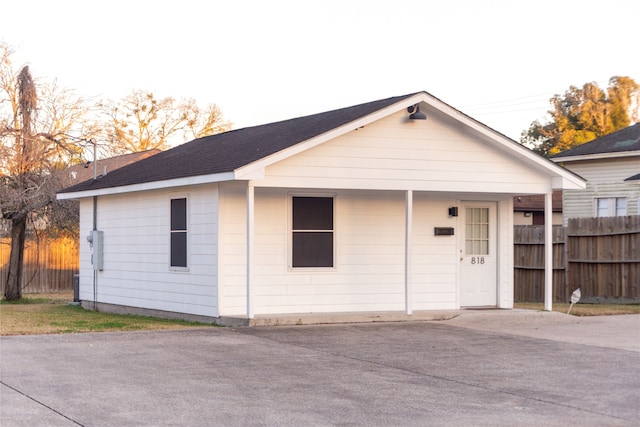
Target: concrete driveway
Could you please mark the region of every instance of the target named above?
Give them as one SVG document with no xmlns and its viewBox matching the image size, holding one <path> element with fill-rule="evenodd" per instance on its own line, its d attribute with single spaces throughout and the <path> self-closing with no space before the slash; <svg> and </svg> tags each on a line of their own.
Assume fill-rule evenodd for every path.
<svg viewBox="0 0 640 427">
<path fill-rule="evenodd" d="M 596 426 L 637 425 L 640 415 L 640 315 L 616 316 L 591 321 L 555 313 L 518 311 L 464 312 L 455 319 L 438 322 L 411 322 L 244 328 L 218 328 L 176 331 L 4 337 L 0 338 L 0 425 L 6 426 L 318 426 L 437 426 L 492 425 Z"/>
</svg>

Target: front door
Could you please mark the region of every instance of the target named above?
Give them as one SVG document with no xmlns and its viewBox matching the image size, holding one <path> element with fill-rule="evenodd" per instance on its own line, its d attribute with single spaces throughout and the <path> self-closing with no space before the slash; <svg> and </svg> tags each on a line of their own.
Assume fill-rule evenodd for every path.
<svg viewBox="0 0 640 427">
<path fill-rule="evenodd" d="M 496 202 L 463 202 L 460 217 L 462 227 L 460 247 L 461 297 L 460 305 L 464 307 L 476 306 L 497 306 L 497 229 Z"/>
</svg>

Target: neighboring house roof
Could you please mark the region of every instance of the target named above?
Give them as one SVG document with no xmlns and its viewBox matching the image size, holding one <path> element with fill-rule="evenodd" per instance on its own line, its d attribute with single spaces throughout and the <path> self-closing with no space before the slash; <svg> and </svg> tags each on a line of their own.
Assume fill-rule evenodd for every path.
<svg viewBox="0 0 640 427">
<path fill-rule="evenodd" d="M 638 174 L 637 174 L 625 179 L 624 181 L 635 181 L 640 180 L 640 173 Z"/>
<path fill-rule="evenodd" d="M 145 151 L 126 154 L 102 159 L 98 159 L 97 166 L 97 175 L 100 177 L 127 165 L 152 156 L 161 152 L 158 148 Z M 64 169 L 65 179 L 70 186 L 93 178 L 94 165 L 92 161 L 85 164 L 74 165 Z"/>
<path fill-rule="evenodd" d="M 605 157 L 619 157 L 631 155 L 640 155 L 640 122 L 636 124 L 604 136 L 562 152 L 551 157 L 553 161 L 563 161 L 580 160 L 588 156 L 590 158 Z"/>
<path fill-rule="evenodd" d="M 545 195 L 531 195 L 527 196 L 518 196 L 514 197 L 514 212 L 544 212 L 545 204 Z M 552 212 L 562 212 L 563 208 L 562 199 L 562 191 L 553 191 L 552 198 Z"/>
<path fill-rule="evenodd" d="M 507 151 L 517 159 L 526 160 L 531 167 L 562 178 L 563 182 L 581 189 L 584 185 L 583 180 L 573 173 L 556 165 L 512 140 L 466 115 L 425 92 L 416 93 L 384 99 L 303 117 L 230 131 L 197 139 L 122 168 L 99 179 L 86 181 L 68 188 L 59 193 L 64 198 L 82 197 L 154 188 L 238 179 L 250 179 L 264 167 L 310 147 L 368 124 L 388 115 L 421 102 L 440 111 L 469 127 L 473 128 L 486 143 Z"/>
</svg>

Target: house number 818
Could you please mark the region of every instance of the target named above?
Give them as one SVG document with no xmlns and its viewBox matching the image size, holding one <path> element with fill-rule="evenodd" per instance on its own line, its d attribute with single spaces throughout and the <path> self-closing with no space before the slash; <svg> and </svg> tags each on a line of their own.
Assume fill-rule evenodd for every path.
<svg viewBox="0 0 640 427">
<path fill-rule="evenodd" d="M 471 259 L 471 263 L 472 265 L 477 264 L 484 264 L 485 262 L 485 258 L 483 257 L 472 257 Z"/>
</svg>

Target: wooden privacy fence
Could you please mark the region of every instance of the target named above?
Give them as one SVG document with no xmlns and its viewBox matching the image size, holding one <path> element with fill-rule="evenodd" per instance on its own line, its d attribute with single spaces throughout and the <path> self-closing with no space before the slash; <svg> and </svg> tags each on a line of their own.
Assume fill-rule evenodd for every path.
<svg viewBox="0 0 640 427">
<path fill-rule="evenodd" d="M 544 226 L 515 226 L 514 233 L 514 301 L 537 302 L 544 301 L 545 260 L 544 235 Z M 563 302 L 567 300 L 570 294 L 566 278 L 565 233 L 565 228 L 561 226 L 553 226 L 553 302 Z"/>
<path fill-rule="evenodd" d="M 52 239 L 44 238 L 36 239 L 28 236 L 25 247 L 24 260 L 24 268 L 22 280 L 23 293 L 73 291 L 73 275 L 79 272 L 79 251 L 77 239 L 63 238 Z M 7 279 L 10 253 L 10 238 L 0 238 L 0 290 L 4 296 Z"/>
<path fill-rule="evenodd" d="M 590 218 L 577 218 L 569 219 L 567 227 L 553 226 L 553 302 L 569 302 L 571 293 L 577 288 L 581 288 L 582 302 L 640 302 L 640 216 Z M 514 301 L 544 302 L 544 226 L 516 226 L 514 232 Z"/>
</svg>

